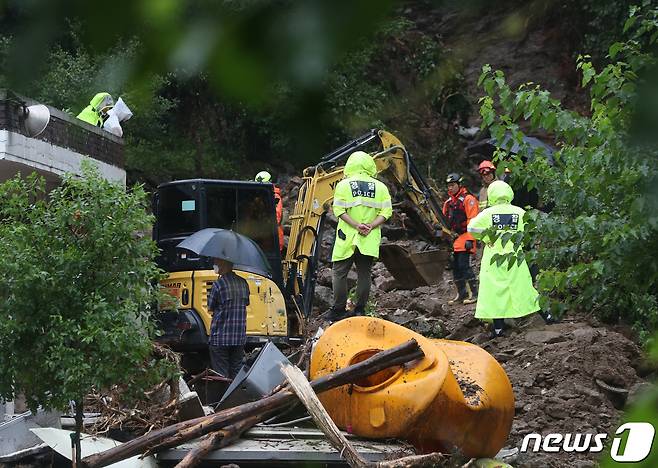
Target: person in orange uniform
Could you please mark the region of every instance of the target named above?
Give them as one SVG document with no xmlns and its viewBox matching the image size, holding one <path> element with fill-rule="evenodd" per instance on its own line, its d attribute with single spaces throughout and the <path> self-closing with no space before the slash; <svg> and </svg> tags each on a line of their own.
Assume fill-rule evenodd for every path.
<svg viewBox="0 0 658 468">
<path fill-rule="evenodd" d="M 276 206 L 276 216 L 278 227 L 279 243 L 280 251 L 282 251 L 284 247 L 284 234 L 282 225 L 283 209 L 282 199 L 281 192 L 280 188 L 276 185 L 272 183 L 273 187 L 274 195 Z M 267 183 L 271 183 L 271 174 L 266 171 L 261 171 L 256 175 L 255 180 L 256 182 Z"/>
<path fill-rule="evenodd" d="M 479 204 L 477 198 L 468 191 L 463 185 L 463 177 L 457 173 L 450 173 L 447 177 L 446 181 L 449 197 L 443 205 L 443 212 L 447 219 L 451 230 L 458 235 L 453 243 L 452 269 L 454 282 L 457 289 L 457 296 L 447 303 L 452 304 L 460 302 L 464 304 L 470 304 L 477 301 L 477 282 L 471 266 L 471 256 L 476 252 L 476 242 L 473 236 L 467 232 L 467 225 L 479 213 Z"/>
<path fill-rule="evenodd" d="M 496 178 L 496 167 L 492 162 L 488 160 L 484 160 L 479 164 L 478 171 L 481 177 L 482 183 L 482 187 L 479 193 L 479 207 L 480 211 L 483 210 L 489 206 L 488 201 L 487 195 L 487 191 L 489 186 Z"/>
</svg>

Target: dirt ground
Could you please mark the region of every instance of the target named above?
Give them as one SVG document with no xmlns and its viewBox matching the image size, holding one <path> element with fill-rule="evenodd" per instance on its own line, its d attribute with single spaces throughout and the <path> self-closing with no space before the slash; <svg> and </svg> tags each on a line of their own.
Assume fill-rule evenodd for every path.
<svg viewBox="0 0 658 468">
<path fill-rule="evenodd" d="M 448 306 L 447 303 L 454 295 L 450 271 L 446 271 L 440 284 L 408 290 L 394 289 L 395 282 L 380 262 L 373 267 L 373 288 L 371 295 L 374 314 L 415 330 L 426 336 L 466 341 L 477 344 L 489 352 L 501 363 L 508 375 L 514 391 L 516 412 L 512 429 L 506 449 L 520 448 L 524 436 L 530 433 L 610 433 L 616 430 L 626 404 L 634 399 L 643 388 L 649 385 L 640 375 L 645 374 L 643 354 L 637 344 L 627 337 L 627 330 L 610 328 L 583 314 L 568 315 L 559 323 L 548 325 L 537 315 L 510 323 L 506 337 L 490 340 L 489 332 L 482 323 L 474 318 L 475 305 Z M 519 453 L 513 464 L 520 467 L 584 467 L 595 466 L 595 457 L 590 454 L 555 453 Z M 318 303 L 322 306 L 327 304 L 327 293 L 330 288 L 330 269 L 326 266 L 320 273 Z"/>
</svg>

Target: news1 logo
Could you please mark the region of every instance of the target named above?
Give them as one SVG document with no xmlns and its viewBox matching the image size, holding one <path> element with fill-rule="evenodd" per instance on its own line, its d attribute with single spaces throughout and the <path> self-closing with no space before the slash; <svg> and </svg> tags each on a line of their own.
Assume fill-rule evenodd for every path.
<svg viewBox="0 0 658 468">
<path fill-rule="evenodd" d="M 532 432 L 524 437 L 520 451 L 525 453 L 529 449 L 533 452 L 581 452 L 598 453 L 602 451 L 608 435 L 604 433 L 598 434 L 584 434 L 580 433 L 570 434 L 551 433 L 544 436 Z M 651 451 L 656 430 L 652 424 L 645 422 L 627 422 L 618 428 L 612 440 L 610 455 L 613 461 L 628 463 L 643 461 Z"/>
</svg>

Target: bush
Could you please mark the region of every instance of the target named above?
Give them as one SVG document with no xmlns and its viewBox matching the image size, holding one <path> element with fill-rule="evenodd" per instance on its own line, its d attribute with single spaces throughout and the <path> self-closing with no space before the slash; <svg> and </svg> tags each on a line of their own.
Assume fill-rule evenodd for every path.
<svg viewBox="0 0 658 468">
<path fill-rule="evenodd" d="M 516 178 L 530 189 L 537 188 L 545 206 L 553 207 L 548 215 L 535 210 L 527 213 L 527 234 L 523 240 L 529 248 L 528 261 L 541 269 L 537 285 L 542 295 L 542 306 L 560 315 L 570 308 L 589 311 L 609 321 L 623 320 L 634 325 L 644 340 L 658 325 L 657 279 L 658 263 L 654 253 L 657 246 L 658 217 L 656 200 L 648 194 L 658 179 L 656 160 L 658 153 L 655 144 L 647 144 L 634 138 L 632 122 L 639 103 L 638 87 L 643 82 L 638 77 L 656 64 L 655 46 L 658 35 L 658 9 L 633 9 L 625 28 L 634 32 L 627 42 L 613 44 L 609 50 L 609 64 L 598 72 L 586 56 L 579 57 L 577 68 L 582 72 L 582 86 L 590 87 L 591 115 L 585 116 L 565 109 L 545 91 L 529 82 L 514 91 L 508 86 L 503 73 L 485 66 L 479 81 L 487 94 L 480 99 L 483 123 L 499 141 L 509 131 L 523 149 L 515 156 L 498 151 L 499 167 L 508 166 Z M 554 167 L 547 164 L 547 160 L 523 147 L 521 124 L 526 124 L 533 130 L 541 129 L 554 135 L 557 148 Z"/>
<path fill-rule="evenodd" d="M 94 170 L 86 169 L 83 179 L 67 177 L 61 186 L 46 195 L 43 180 L 33 176 L 27 179 L 17 177 L 0 185 L 0 239 L 0 255 L 4 259 L 0 264 L 0 308 L 3 319 L 0 324 L 0 398 L 10 399 L 19 392 L 24 394 L 30 407 L 66 408 L 71 400 L 80 401 L 92 388 L 103 389 L 120 382 L 137 389 L 160 379 L 165 369 L 155 368 L 147 375 L 136 371 L 149 361 L 154 331 L 151 320 L 152 306 L 156 301 L 160 272 L 154 262 L 156 248 L 148 234 L 152 221 L 146 210 L 148 204 L 144 191 L 138 186 L 129 191 L 103 179 Z"/>
</svg>

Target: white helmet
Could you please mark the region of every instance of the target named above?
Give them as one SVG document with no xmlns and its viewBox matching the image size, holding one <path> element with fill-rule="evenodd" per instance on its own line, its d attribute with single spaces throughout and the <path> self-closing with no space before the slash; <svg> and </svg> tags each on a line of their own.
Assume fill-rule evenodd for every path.
<svg viewBox="0 0 658 468">
<path fill-rule="evenodd" d="M 257 182 L 266 183 L 271 182 L 271 175 L 269 172 L 265 171 L 261 171 L 256 175 L 255 180 Z"/>
</svg>

